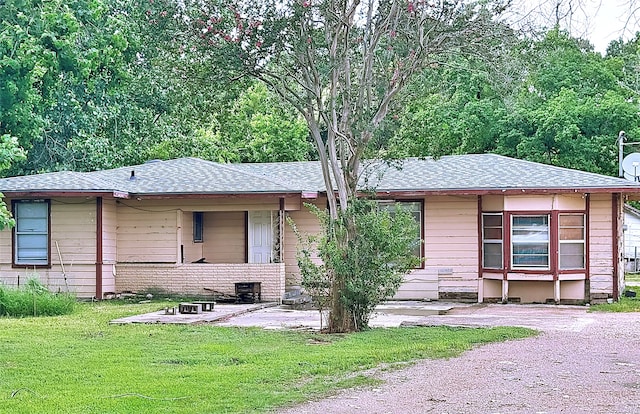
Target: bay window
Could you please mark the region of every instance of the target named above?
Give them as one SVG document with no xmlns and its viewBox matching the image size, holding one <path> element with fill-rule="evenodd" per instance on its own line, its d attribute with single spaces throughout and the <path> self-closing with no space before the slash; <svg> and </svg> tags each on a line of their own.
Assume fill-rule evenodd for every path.
<svg viewBox="0 0 640 414">
<path fill-rule="evenodd" d="M 587 235 L 586 215 L 582 212 L 553 212 L 520 214 L 520 213 L 506 212 L 502 213 L 482 213 L 481 233 L 482 241 L 482 269 L 493 270 L 536 272 L 582 271 L 586 266 L 586 243 Z M 508 263 L 504 263 L 503 257 L 509 259 Z"/>
</svg>

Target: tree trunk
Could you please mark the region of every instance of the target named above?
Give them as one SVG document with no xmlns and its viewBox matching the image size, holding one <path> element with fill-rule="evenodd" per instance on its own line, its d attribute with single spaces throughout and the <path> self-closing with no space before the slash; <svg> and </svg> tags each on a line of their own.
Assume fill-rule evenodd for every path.
<svg viewBox="0 0 640 414">
<path fill-rule="evenodd" d="M 333 273 L 331 290 L 332 300 L 332 306 L 329 317 L 329 332 L 336 333 L 343 333 L 357 331 L 358 327 L 355 322 L 354 316 L 343 299 L 343 295 L 348 278 L 353 276 L 346 273 L 337 272 L 336 269 L 329 269 Z M 340 247 L 339 251 L 346 255 L 349 248 L 349 241 L 358 236 L 353 214 L 341 214 L 333 224 L 333 226 L 343 227 L 337 230 L 332 231 L 332 235 Z"/>
</svg>

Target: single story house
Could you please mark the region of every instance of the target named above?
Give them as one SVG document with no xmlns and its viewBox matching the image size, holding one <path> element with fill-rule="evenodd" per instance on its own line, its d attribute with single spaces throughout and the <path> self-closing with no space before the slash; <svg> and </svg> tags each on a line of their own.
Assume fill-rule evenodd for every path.
<svg viewBox="0 0 640 414">
<path fill-rule="evenodd" d="M 290 216 L 304 233 L 318 232 L 319 224 L 304 203 L 327 207 L 320 165 L 316 162 L 245 164 L 221 164 L 191 157 L 94 172 L 58 172 L 0 179 L 0 187 L 18 225 L 0 232 L 0 284 L 16 287 L 34 274 L 52 290 L 73 291 L 80 297 L 104 298 L 107 293 L 157 291 L 204 296 L 214 291 L 233 294 L 235 283 L 260 282 L 262 300 L 280 301 L 288 288 L 301 282 L 296 260 L 297 239 L 285 219 Z M 419 224 L 423 264 L 407 275 L 395 298 L 412 299 L 573 303 L 618 298 L 624 286 L 622 246 L 624 200 L 640 196 L 640 184 L 622 179 L 487 154 L 403 160 L 399 167 L 375 161 L 362 168 L 367 185 L 375 187 L 380 201 L 402 203 L 412 211 Z"/>
</svg>

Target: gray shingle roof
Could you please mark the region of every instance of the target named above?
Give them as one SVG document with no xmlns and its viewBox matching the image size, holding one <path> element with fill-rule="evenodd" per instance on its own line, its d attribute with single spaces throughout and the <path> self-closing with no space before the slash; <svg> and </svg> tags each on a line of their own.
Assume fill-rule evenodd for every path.
<svg viewBox="0 0 640 414">
<path fill-rule="evenodd" d="M 298 193 L 308 191 L 324 192 L 324 184 L 319 162 L 266 163 L 260 164 L 223 164 L 192 158 L 183 158 L 167 161 L 156 161 L 134 166 L 94 172 L 60 172 L 0 179 L 0 192 L 123 192 L 133 195 Z M 515 159 L 492 154 L 470 154 L 472 155 L 447 156 L 437 159 L 408 159 L 401 162 L 399 168 L 380 162 L 371 162 L 363 164 L 361 184 L 374 187 L 379 191 L 431 192 L 498 191 L 514 189 L 533 190 L 590 190 L 640 192 L 640 184 L 617 178 Z M 135 179 L 130 178 L 133 170 Z"/>
<path fill-rule="evenodd" d="M 389 168 L 377 184 L 378 189 L 402 190 L 427 189 L 453 190 L 476 189 L 480 190 L 525 189 L 595 188 L 621 187 L 640 188 L 638 184 L 622 179 L 516 159 L 493 154 L 472 154 L 461 156 L 446 156 L 436 160 L 405 159 L 401 169 Z"/>
</svg>

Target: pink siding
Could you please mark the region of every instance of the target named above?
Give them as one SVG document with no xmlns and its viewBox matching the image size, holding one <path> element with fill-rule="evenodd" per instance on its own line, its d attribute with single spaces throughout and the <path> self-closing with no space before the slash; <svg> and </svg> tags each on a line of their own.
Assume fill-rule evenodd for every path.
<svg viewBox="0 0 640 414">
<path fill-rule="evenodd" d="M 300 285 L 301 281 L 300 272 L 297 263 L 296 254 L 299 247 L 297 237 L 289 224 L 285 222 L 284 247 L 283 251 L 286 279 L 286 286 Z M 293 211 L 287 212 L 287 216 L 293 220 L 299 232 L 303 235 L 314 234 L 318 234 L 321 230 L 320 224 L 316 216 L 307 208 L 303 206 L 302 210 L 298 211 Z M 312 203 L 323 209 L 326 205 L 326 198 L 321 198 Z"/>
<path fill-rule="evenodd" d="M 460 297 L 470 297 L 478 294 L 478 262 L 477 217 L 477 196 L 439 196 L 425 199 L 425 274 L 432 278 L 437 277 L 438 282 L 439 296 Z"/>
<path fill-rule="evenodd" d="M 131 263 L 175 263 L 180 260 L 177 253 L 178 235 L 178 210 L 170 208 L 155 210 L 148 208 L 132 208 L 120 203 L 117 212 L 118 223 L 116 244 L 117 250 L 117 261 Z"/>
<path fill-rule="evenodd" d="M 203 257 L 207 258 L 207 262 L 214 263 L 246 263 L 246 253 L 245 212 L 217 212 L 205 213 L 204 230 L 205 239 L 203 245 Z"/>
<path fill-rule="evenodd" d="M 117 212 L 115 199 L 103 199 L 103 225 L 102 238 L 103 248 L 102 285 L 102 292 L 115 292 L 115 267 L 117 259 Z"/>
<path fill-rule="evenodd" d="M 68 291 L 76 293 L 80 298 L 92 297 L 95 293 L 96 233 L 96 208 L 95 199 L 75 198 L 51 199 L 51 243 L 50 247 L 51 259 L 51 268 L 26 269 L 20 268 L 12 268 L 11 249 L 11 229 L 6 229 L 0 232 L 0 283 L 9 286 L 23 285 L 29 278 L 35 277 L 47 286 L 53 291 Z M 11 200 L 6 200 L 9 205 Z"/>
<path fill-rule="evenodd" d="M 589 218 L 590 232 L 589 248 L 590 250 L 590 285 L 591 295 L 598 297 L 605 298 L 613 294 L 613 270 L 612 251 L 613 247 L 612 240 L 612 221 L 611 217 L 612 207 L 611 195 L 592 195 L 590 202 L 591 209 Z"/>
<path fill-rule="evenodd" d="M 209 263 L 245 263 L 246 238 L 245 223 L 245 211 L 237 211 L 233 212 L 203 212 L 203 242 L 193 242 L 193 212 L 186 212 L 183 216 L 182 244 L 184 245 L 184 260 L 186 264 L 204 258 Z"/>
</svg>

